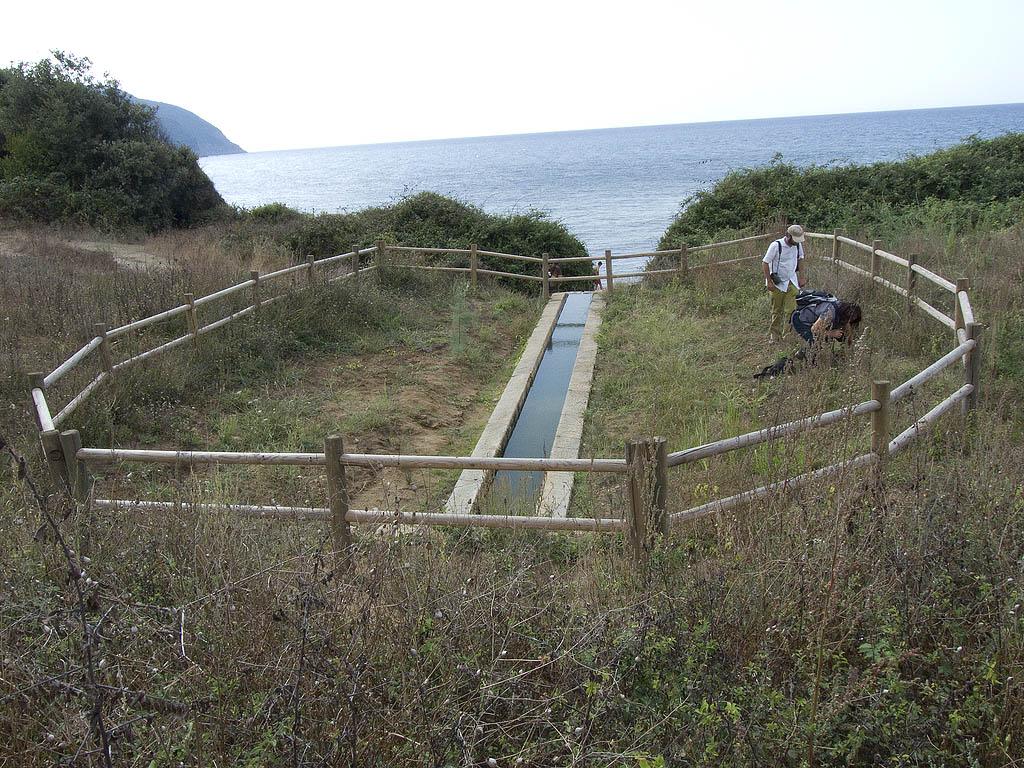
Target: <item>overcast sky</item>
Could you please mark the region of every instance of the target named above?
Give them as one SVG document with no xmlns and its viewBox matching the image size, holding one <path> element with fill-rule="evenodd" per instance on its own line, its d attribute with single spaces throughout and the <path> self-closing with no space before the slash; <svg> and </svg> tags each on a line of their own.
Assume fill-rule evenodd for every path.
<svg viewBox="0 0 1024 768">
<path fill-rule="evenodd" d="M 250 151 L 545 131 L 949 106 L 1024 102 L 1024 0 L 733 0 L 600 2 L 451 0 L 236 2 L 182 0 L 168 3 L 48 1 L 7 3 L 0 28 L 0 65 L 38 61 L 55 49 L 91 58 L 96 76 L 108 73 L 134 96 L 178 105 L 215 124 L 230 139 Z"/>
</svg>

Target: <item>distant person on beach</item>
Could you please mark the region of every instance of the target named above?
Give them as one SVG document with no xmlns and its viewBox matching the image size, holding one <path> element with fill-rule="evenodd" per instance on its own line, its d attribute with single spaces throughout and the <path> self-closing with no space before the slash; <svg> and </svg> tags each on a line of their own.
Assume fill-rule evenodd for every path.
<svg viewBox="0 0 1024 768">
<path fill-rule="evenodd" d="M 769 329 L 769 342 L 775 342 L 781 340 L 787 320 L 796 308 L 796 296 L 801 286 L 806 284 L 803 269 L 804 256 L 803 243 L 805 239 L 803 228 L 795 223 L 789 227 L 784 237 L 771 243 L 766 252 L 762 263 L 766 289 L 770 293 L 771 303 L 771 317 Z"/>
<path fill-rule="evenodd" d="M 599 267 L 597 263 L 593 263 L 593 273 L 597 279 L 597 290 L 603 290 L 602 282 L 600 278 L 601 273 Z"/>
</svg>

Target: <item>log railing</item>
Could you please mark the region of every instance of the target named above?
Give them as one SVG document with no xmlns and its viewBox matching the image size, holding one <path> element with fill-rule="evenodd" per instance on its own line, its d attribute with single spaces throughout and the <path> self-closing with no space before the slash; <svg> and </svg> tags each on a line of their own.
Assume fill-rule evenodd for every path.
<svg viewBox="0 0 1024 768">
<path fill-rule="evenodd" d="M 667 454 L 663 438 L 628 443 L 625 459 L 549 459 L 353 454 L 340 451 L 341 438 L 326 438 L 324 453 L 266 453 L 103 449 L 83 447 L 76 431 L 58 432 L 58 427 L 96 388 L 124 369 L 255 312 L 259 307 L 284 299 L 303 285 L 272 295 L 268 284 L 290 275 L 323 275 L 326 280 L 352 279 L 378 268 L 386 253 L 470 256 L 470 267 L 443 267 L 413 264 L 400 267 L 469 274 L 474 286 L 480 274 L 552 283 L 594 280 L 595 276 L 554 277 L 548 274 L 550 264 L 592 260 L 588 257 L 557 258 L 522 256 L 469 249 L 447 249 L 388 246 L 381 241 L 372 247 L 300 264 L 250 279 L 198 299 L 188 295 L 182 305 L 97 335 L 47 375 L 32 374 L 30 394 L 45 455 L 54 479 L 82 499 L 89 495 L 88 466 L 128 462 L 195 466 L 213 464 L 323 466 L 331 489 L 344 488 L 344 467 L 596 472 L 627 475 L 629 510 L 620 518 L 554 518 L 539 516 L 422 513 L 349 509 L 347 503 L 323 508 L 268 505 L 198 504 L 198 508 L 262 517 L 333 520 L 335 531 L 346 534 L 335 544 L 347 545 L 349 523 L 493 527 L 558 531 L 628 531 L 636 554 L 643 554 L 639 542 L 652 531 L 668 532 L 669 526 L 740 507 L 780 491 L 799 488 L 825 476 L 881 464 L 885 457 L 901 452 L 958 404 L 968 414 L 977 398 L 978 330 L 966 278 L 953 282 L 917 264 L 916 255 L 907 259 L 839 234 L 834 234 L 808 233 L 810 239 L 832 241 L 832 254 L 824 260 L 893 291 L 955 333 L 955 348 L 892 390 L 887 382 L 873 382 L 871 399 L 834 410 Z M 872 451 L 813 471 L 670 514 L 665 508 L 667 469 L 870 415 Z M 763 240 L 774 235 L 763 235 L 690 248 L 605 256 L 607 288 L 611 289 L 615 278 L 686 272 L 693 268 L 754 260 L 758 255 L 692 265 L 687 260 L 691 253 Z M 964 384 L 890 440 L 889 409 L 958 362 L 963 361 Z M 183 314 L 188 317 L 188 333 L 120 361 L 112 362 L 109 341 Z M 102 370 L 54 416 L 50 411 L 46 391 L 99 350 Z M 197 323 L 195 310 L 249 289 L 252 303 L 204 326 Z M 639 257 L 678 258 L 677 267 L 639 273 L 613 274 L 612 260 Z M 478 268 L 480 255 L 540 264 L 541 275 L 528 275 Z M 94 507 L 108 509 L 174 510 L 180 503 L 89 498 Z M 952 317 L 919 297 L 915 287 L 918 276 L 951 295 Z M 841 259 L 843 245 L 870 255 L 870 270 Z M 883 261 L 905 269 L 906 281 L 902 286 L 880 274 Z M 373 254 L 375 264 L 360 266 L 360 257 Z M 327 278 L 330 265 L 342 266 L 341 273 Z"/>
</svg>

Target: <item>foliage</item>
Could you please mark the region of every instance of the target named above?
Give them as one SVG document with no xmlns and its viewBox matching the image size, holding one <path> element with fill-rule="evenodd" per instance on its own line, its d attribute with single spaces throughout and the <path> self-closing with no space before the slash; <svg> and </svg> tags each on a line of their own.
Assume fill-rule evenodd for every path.
<svg viewBox="0 0 1024 768">
<path fill-rule="evenodd" d="M 989 140 L 968 139 L 955 147 L 923 156 L 912 156 L 902 161 L 860 165 L 796 167 L 777 156 L 767 167 L 734 171 L 709 190 L 700 191 L 683 202 L 680 211 L 661 240 L 661 248 L 703 244 L 723 232 L 764 230 L 781 219 L 795 220 L 812 229 L 872 230 L 879 237 L 918 227 L 962 231 L 981 226 L 993 228 L 1014 225 L 1024 211 L 1024 134 L 1016 133 Z"/>
<path fill-rule="evenodd" d="M 327 256 L 349 251 L 354 247 L 368 247 L 381 237 L 391 244 L 433 248 L 468 248 L 475 243 L 480 250 L 539 257 L 545 251 L 552 257 L 582 257 L 587 255 L 584 245 L 558 222 L 549 220 L 540 212 L 499 216 L 486 213 L 478 208 L 434 193 L 423 192 L 388 206 L 370 208 L 356 213 L 305 216 L 285 238 L 284 243 L 298 258 L 308 254 Z M 538 274 L 537 263 L 503 260 L 481 254 L 479 264 L 481 268 L 526 274 Z M 565 263 L 563 271 L 565 275 L 585 275 L 591 272 L 590 261 Z M 455 263 L 452 259 L 430 258 L 436 263 Z M 464 257 L 458 266 L 466 266 Z"/>
<path fill-rule="evenodd" d="M 0 216 L 15 220 L 87 224 L 110 230 L 140 229 L 154 231 L 169 227 L 187 227 L 199 223 L 223 206 L 223 201 L 197 163 L 196 155 L 186 148 L 172 146 L 163 138 L 150 108 L 132 101 L 112 79 L 96 80 L 90 73 L 91 61 L 57 51 L 53 58 L 0 70 Z"/>
</svg>

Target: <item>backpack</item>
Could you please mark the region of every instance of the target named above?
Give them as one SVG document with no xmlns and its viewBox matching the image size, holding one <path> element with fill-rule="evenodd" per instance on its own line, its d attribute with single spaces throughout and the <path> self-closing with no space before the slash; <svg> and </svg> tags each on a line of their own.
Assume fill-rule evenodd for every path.
<svg viewBox="0 0 1024 768">
<path fill-rule="evenodd" d="M 835 295 L 821 290 L 800 290 L 796 297 L 796 304 L 797 310 L 817 305 L 826 302 L 831 303 L 838 308 L 839 300 Z"/>
<path fill-rule="evenodd" d="M 752 376 L 756 379 L 770 379 L 785 373 L 792 373 L 794 365 L 792 361 L 786 357 L 782 357 L 773 364 L 766 366 L 758 373 Z"/>
</svg>

